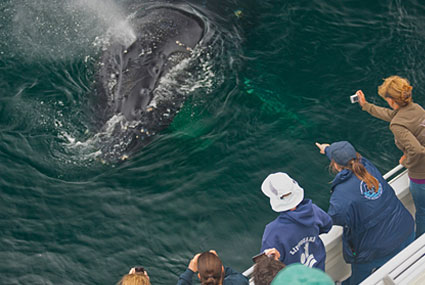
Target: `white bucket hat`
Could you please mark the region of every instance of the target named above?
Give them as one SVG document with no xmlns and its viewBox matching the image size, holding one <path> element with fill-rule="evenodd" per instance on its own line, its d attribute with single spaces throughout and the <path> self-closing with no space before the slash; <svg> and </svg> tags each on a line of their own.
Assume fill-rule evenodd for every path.
<svg viewBox="0 0 425 285">
<path fill-rule="evenodd" d="M 271 174 L 266 178 L 262 184 L 261 188 L 263 193 L 270 198 L 270 202 L 272 209 L 276 212 L 281 212 L 289 210 L 295 208 L 302 201 L 304 197 L 304 193 L 303 188 L 300 187 L 297 182 L 285 173 L 279 172 L 277 173 Z"/>
</svg>

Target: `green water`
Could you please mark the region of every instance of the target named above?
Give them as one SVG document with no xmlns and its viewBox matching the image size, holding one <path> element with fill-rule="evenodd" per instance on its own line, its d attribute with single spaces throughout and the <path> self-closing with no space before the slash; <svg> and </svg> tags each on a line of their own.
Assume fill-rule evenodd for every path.
<svg viewBox="0 0 425 285">
<path fill-rule="evenodd" d="M 395 74 L 407 77 L 414 86 L 414 101 L 425 105 L 424 85 L 425 6 L 418 1 L 198 1 L 192 2 L 212 18 L 215 29 L 223 29 L 220 56 L 211 55 L 210 64 L 214 66 L 213 84 L 194 91 L 170 127 L 128 160 L 118 164 L 103 164 L 92 155 L 97 149 L 90 143 L 95 134 L 89 100 L 92 94 L 98 56 L 95 37 L 101 37 L 116 19 L 122 19 L 137 5 L 138 1 L 5 1 L 0 4 L 0 226 L 0 284 L 113 284 L 134 265 L 142 265 L 148 270 L 153 284 L 174 284 L 194 253 L 214 248 L 226 264 L 241 272 L 252 265 L 251 258 L 260 248 L 264 226 L 276 216 L 259 188 L 268 173 L 286 171 L 305 188 L 305 195 L 325 210 L 328 206 L 330 175 L 327 168 L 327 160 L 319 154 L 313 142 L 351 141 L 360 153 L 372 160 L 383 173 L 396 165 L 401 154 L 396 148 L 387 124 L 371 117 L 349 102 L 349 96 L 361 88 L 369 101 L 384 105 L 375 92 L 384 77 Z M 242 10 L 241 18 L 234 14 L 235 10 Z"/>
</svg>

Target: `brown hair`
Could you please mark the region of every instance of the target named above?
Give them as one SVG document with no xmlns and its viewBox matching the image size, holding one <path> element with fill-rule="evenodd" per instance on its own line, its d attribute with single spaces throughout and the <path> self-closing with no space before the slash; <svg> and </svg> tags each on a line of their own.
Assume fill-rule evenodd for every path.
<svg viewBox="0 0 425 285">
<path fill-rule="evenodd" d="M 143 273 L 138 273 L 134 274 L 127 274 L 123 276 L 121 280 L 116 284 L 120 285 L 151 285 L 150 281 L 147 276 Z"/>
<path fill-rule="evenodd" d="M 285 264 L 278 260 L 276 260 L 272 257 L 265 256 L 260 258 L 258 262 L 255 264 L 253 274 L 254 284 L 257 285 L 270 285 L 272 281 L 279 271 L 285 267 Z"/>
<path fill-rule="evenodd" d="M 383 98 L 391 98 L 401 107 L 405 106 L 412 101 L 412 87 L 407 79 L 395 75 L 385 78 L 383 83 L 378 87 L 378 94 Z"/>
<path fill-rule="evenodd" d="M 200 276 L 200 280 L 202 285 L 222 285 L 224 277 L 223 266 L 221 261 L 218 256 L 213 253 L 209 252 L 203 252 L 198 258 L 198 271 Z"/>
<path fill-rule="evenodd" d="M 361 155 L 358 153 L 356 153 L 356 158 L 349 161 L 347 165 L 343 166 L 338 164 L 333 160 L 331 162 L 330 168 L 337 172 L 337 170 L 335 166 L 337 165 L 344 169 L 346 169 L 350 170 L 361 180 L 367 185 L 368 189 L 374 189 L 375 193 L 378 191 L 379 187 L 379 183 L 377 179 L 369 173 L 361 162 Z"/>
</svg>

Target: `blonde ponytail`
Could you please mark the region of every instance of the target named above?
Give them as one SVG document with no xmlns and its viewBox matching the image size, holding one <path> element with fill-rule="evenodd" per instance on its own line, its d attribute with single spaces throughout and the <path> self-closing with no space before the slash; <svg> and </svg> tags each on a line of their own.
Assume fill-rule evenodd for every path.
<svg viewBox="0 0 425 285">
<path fill-rule="evenodd" d="M 357 152 L 357 158 L 350 161 L 350 167 L 353 173 L 368 186 L 366 187 L 371 190 L 373 189 L 376 194 L 379 188 L 379 183 L 377 179 L 368 172 L 364 166 L 360 161 L 361 157 Z"/>
</svg>

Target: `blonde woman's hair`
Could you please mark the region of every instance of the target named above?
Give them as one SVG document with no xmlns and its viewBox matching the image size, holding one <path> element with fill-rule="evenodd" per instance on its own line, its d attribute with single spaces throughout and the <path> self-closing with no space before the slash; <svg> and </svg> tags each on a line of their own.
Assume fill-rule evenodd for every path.
<svg viewBox="0 0 425 285">
<path fill-rule="evenodd" d="M 392 98 L 401 108 L 412 102 L 412 87 L 407 79 L 395 75 L 385 78 L 383 83 L 378 87 L 378 94 L 383 98 Z"/>
<path fill-rule="evenodd" d="M 151 285 L 150 281 L 146 275 L 142 273 L 138 273 L 134 274 L 127 274 L 123 276 L 121 280 L 116 284 L 118 285 Z"/>
<path fill-rule="evenodd" d="M 352 171 L 359 179 L 365 183 L 366 183 L 368 189 L 372 190 L 373 188 L 375 193 L 378 192 L 379 188 L 379 183 L 377 179 L 369 173 L 360 160 L 361 160 L 361 155 L 358 153 L 356 153 L 356 158 L 349 161 L 347 166 L 342 166 L 338 164 L 334 161 L 332 159 L 331 163 L 330 167 L 331 167 L 333 171 L 337 172 L 336 165 L 340 166 L 343 169 L 348 169 Z"/>
</svg>

